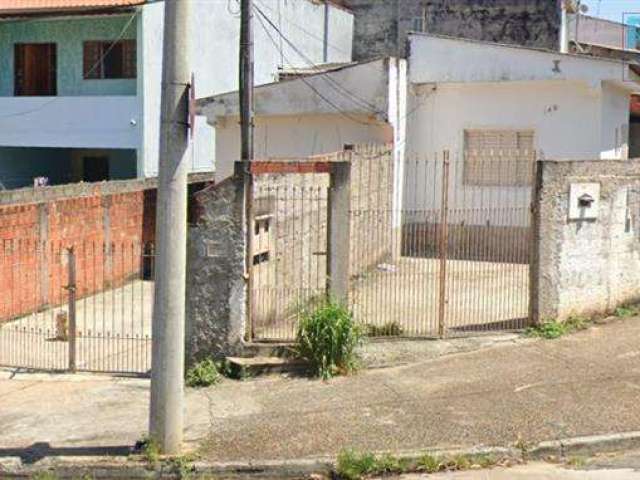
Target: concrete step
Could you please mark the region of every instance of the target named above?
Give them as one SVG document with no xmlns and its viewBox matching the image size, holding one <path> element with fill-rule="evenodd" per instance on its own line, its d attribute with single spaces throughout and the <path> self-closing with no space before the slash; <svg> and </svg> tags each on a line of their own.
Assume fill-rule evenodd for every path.
<svg viewBox="0 0 640 480">
<path fill-rule="evenodd" d="M 294 347 L 294 343 L 245 343 L 243 347 L 243 357 L 270 357 L 291 358 L 295 356 Z"/>
<path fill-rule="evenodd" d="M 301 374 L 305 372 L 307 368 L 306 362 L 296 358 L 286 358 L 271 356 L 257 356 L 253 357 L 227 357 L 226 359 L 229 377 L 241 379 L 265 375 L 289 373 Z"/>
</svg>

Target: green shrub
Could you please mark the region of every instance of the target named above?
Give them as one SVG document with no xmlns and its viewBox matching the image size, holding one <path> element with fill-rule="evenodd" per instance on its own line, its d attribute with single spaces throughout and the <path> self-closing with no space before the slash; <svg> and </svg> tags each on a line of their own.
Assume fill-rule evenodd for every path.
<svg viewBox="0 0 640 480">
<path fill-rule="evenodd" d="M 309 362 L 313 373 L 318 376 L 327 379 L 338 373 L 346 373 L 356 368 L 356 348 L 362 343 L 363 335 L 359 326 L 355 324 L 351 312 L 341 304 L 330 299 L 327 299 L 312 310 L 301 310 L 300 324 L 297 333 L 297 342 L 296 351 L 299 356 Z"/>
<path fill-rule="evenodd" d="M 207 359 L 197 363 L 188 370 L 186 374 L 186 378 L 185 382 L 188 387 L 206 387 L 218 383 L 221 379 L 221 375 L 215 362 L 211 359 Z"/>
</svg>

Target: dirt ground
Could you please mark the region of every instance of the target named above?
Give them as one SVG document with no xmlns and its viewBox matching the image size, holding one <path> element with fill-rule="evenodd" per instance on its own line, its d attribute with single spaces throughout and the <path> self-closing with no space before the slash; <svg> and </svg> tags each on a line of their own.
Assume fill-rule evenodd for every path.
<svg viewBox="0 0 640 480">
<path fill-rule="evenodd" d="M 78 299 L 76 306 L 77 324 L 77 369 L 84 371 L 101 371 L 143 373 L 150 369 L 151 347 L 151 319 L 153 300 L 153 282 L 137 280 L 123 286 Z M 63 305 L 26 316 L 0 325 L 0 365 L 51 370 L 66 370 L 69 363 L 69 342 L 57 339 L 58 331 L 55 320 L 60 313 L 68 314 L 69 305 Z"/>
<path fill-rule="evenodd" d="M 622 320 L 614 320 L 556 340 L 532 340 L 502 343 L 470 352 L 431 357 L 404 366 L 363 371 L 358 374 L 325 382 L 304 378 L 267 377 L 239 382 L 225 379 L 220 385 L 201 390 L 188 390 L 186 397 L 186 438 L 191 448 L 198 450 L 204 459 L 219 461 L 286 459 L 334 455 L 346 447 L 369 451 L 401 451 L 437 448 L 462 448 L 474 446 L 513 446 L 516 441 L 536 442 L 577 436 L 640 431 L 638 396 L 640 389 L 640 318 Z M 89 447 L 111 451 L 128 448 L 147 431 L 149 387 L 148 380 L 128 380 L 88 374 L 53 376 L 6 373 L 0 380 L 0 455 L 63 451 L 68 455 L 80 454 Z"/>
</svg>

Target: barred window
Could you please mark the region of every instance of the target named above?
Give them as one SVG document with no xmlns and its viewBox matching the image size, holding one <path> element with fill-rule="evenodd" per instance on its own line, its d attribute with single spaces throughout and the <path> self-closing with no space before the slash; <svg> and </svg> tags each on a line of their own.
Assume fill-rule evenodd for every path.
<svg viewBox="0 0 640 480">
<path fill-rule="evenodd" d="M 107 79 L 136 78 L 136 40 L 122 40 L 117 42 L 105 41 L 88 41 L 83 43 L 83 75 L 84 79 Z"/>
<path fill-rule="evenodd" d="M 530 130 L 464 130 L 464 169 L 463 180 L 465 185 L 488 186 L 523 186 L 531 184 L 535 158 L 534 147 L 534 132 Z"/>
</svg>

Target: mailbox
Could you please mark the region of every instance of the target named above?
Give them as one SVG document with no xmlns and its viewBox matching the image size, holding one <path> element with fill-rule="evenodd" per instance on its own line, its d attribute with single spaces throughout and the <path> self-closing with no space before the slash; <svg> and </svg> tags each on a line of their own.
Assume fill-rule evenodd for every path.
<svg viewBox="0 0 640 480">
<path fill-rule="evenodd" d="M 570 185 L 569 200 L 569 220 L 596 220 L 598 216 L 600 193 L 600 183 L 574 183 Z"/>
</svg>

